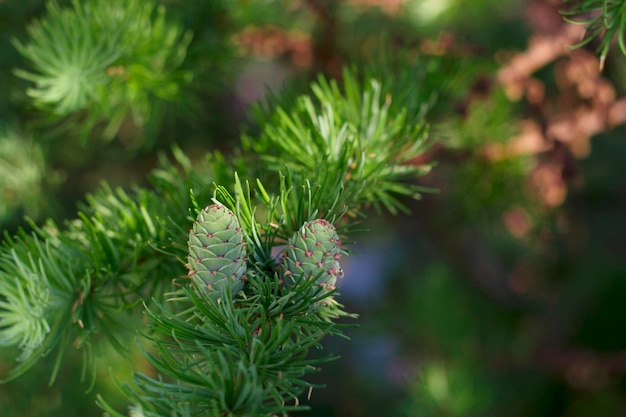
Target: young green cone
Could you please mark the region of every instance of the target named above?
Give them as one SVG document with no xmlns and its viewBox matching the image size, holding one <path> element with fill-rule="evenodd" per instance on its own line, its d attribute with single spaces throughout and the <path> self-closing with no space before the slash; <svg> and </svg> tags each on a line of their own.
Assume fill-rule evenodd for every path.
<svg viewBox="0 0 626 417">
<path fill-rule="evenodd" d="M 343 275 L 339 263 L 341 243 L 334 226 L 324 219 L 317 219 L 306 223 L 289 239 L 287 247 L 281 255 L 281 268 L 282 276 L 285 286 L 290 287 L 300 280 L 314 278 L 320 286 L 330 290 L 334 289 L 338 277 Z"/>
<path fill-rule="evenodd" d="M 231 210 L 220 204 L 213 204 L 203 209 L 198 215 L 189 234 L 188 245 L 189 251 L 187 268 L 190 270 L 188 275 L 193 281 L 196 287 L 203 290 L 207 294 L 221 294 L 230 286 L 234 294 L 242 289 L 244 284 L 241 278 L 246 271 L 247 263 L 245 238 L 235 214 Z"/>
</svg>

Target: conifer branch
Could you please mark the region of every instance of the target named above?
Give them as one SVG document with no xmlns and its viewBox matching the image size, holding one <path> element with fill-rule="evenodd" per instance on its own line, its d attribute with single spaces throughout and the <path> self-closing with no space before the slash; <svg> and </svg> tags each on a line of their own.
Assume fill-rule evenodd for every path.
<svg viewBox="0 0 626 417">
<path fill-rule="evenodd" d="M 20 232 L 16 237 L 5 236 L 4 246 L 0 250 L 0 346 L 18 346 L 22 351 L 19 365 L 13 370 L 8 379 L 13 379 L 26 371 L 41 357 L 56 349 L 61 353 L 74 343 L 80 348 L 90 345 L 93 338 L 103 334 L 120 352 L 126 351 L 115 337 L 115 329 L 123 326 L 122 310 L 133 310 L 147 297 L 153 295 L 161 298 L 165 287 L 179 273 L 178 268 L 185 249 L 176 246 L 175 242 L 184 239 L 187 231 L 175 226 L 187 221 L 189 203 L 189 188 L 199 189 L 198 196 L 208 198 L 211 187 L 203 182 L 201 168 L 181 178 L 179 168 L 164 162 L 164 166 L 152 174 L 152 183 L 156 191 L 138 189 L 132 197 L 121 189 L 113 190 L 105 185 L 99 193 L 89 196 L 77 218 L 61 227 L 50 221 L 41 227 L 32 223 L 33 233 Z M 175 152 L 183 167 L 190 163 L 180 153 Z M 92 360 L 88 356 L 85 365 Z"/>
<path fill-rule="evenodd" d="M 9 304 L 0 306 L 0 341 L 22 348 L 22 362 L 10 377 L 24 373 L 40 356 L 56 348 L 60 353 L 76 342 L 86 352 L 103 337 L 120 348 L 115 330 L 122 320 L 120 314 L 132 313 L 144 301 L 150 324 L 146 336 L 156 349 L 145 354 L 161 376 L 154 378 L 139 374 L 134 379 L 137 389 L 123 388 L 134 404 L 131 414 L 150 416 L 173 415 L 286 415 L 287 411 L 305 408 L 299 402 L 300 395 L 314 387 L 304 378 L 334 356 L 311 359 L 308 351 L 320 348 L 323 337 L 343 334 L 335 319 L 350 315 L 337 300 L 336 280 L 342 276 L 339 258 L 347 253 L 339 238 L 350 231 L 354 216 L 363 216 L 366 204 L 395 211 L 403 209 L 399 196 L 417 196 L 420 188 L 406 179 L 415 179 L 429 168 L 408 163 L 427 148 L 426 125 L 422 119 L 408 116 L 401 104 L 390 108 L 391 97 L 383 93 L 380 82 L 366 76 L 361 84 L 354 73 L 345 71 L 343 92 L 336 83 L 321 79 L 288 110 L 278 107 L 267 115 L 260 138 L 244 137 L 244 152 L 229 163 L 218 153 L 204 159 L 212 166 L 194 166 L 176 149 L 177 167 L 167 162 L 150 177 L 154 190 L 137 189 L 131 194 L 104 186 L 100 192 L 88 198 L 77 219 L 61 228 L 51 223 L 7 240 L 1 252 L 0 282 L 12 283 L 0 293 Z M 206 227 L 236 227 L 246 240 L 230 240 L 222 245 L 213 235 L 193 223 L 211 221 L 210 209 L 239 220 Z M 39 314 L 17 318 L 36 301 L 42 302 Z M 181 288 L 163 297 L 172 278 Z M 245 262 L 245 269 L 232 269 L 226 260 L 237 262 Z M 186 258 L 190 279 L 182 278 Z M 119 416 L 101 399 L 101 406 Z M 235 171 L 245 165 L 243 177 Z M 280 257 L 274 253 L 287 244 Z M 239 244 L 247 245 L 242 253 Z"/>
<path fill-rule="evenodd" d="M 177 99 L 183 86 L 190 81 L 191 74 L 182 68 L 188 46 L 191 41 L 191 33 L 185 31 L 177 24 L 166 19 L 164 6 L 159 6 L 152 0 L 95 0 L 83 1 L 73 0 L 70 7 L 62 7 L 55 1 L 47 2 L 47 16 L 29 26 L 28 31 L 30 38 L 26 44 L 14 39 L 14 46 L 30 64 L 31 70 L 17 69 L 14 74 L 34 84 L 27 91 L 35 106 L 47 112 L 55 121 L 76 114 L 81 116 L 83 139 L 98 123 L 107 122 L 103 137 L 110 139 L 114 137 L 124 120 L 130 117 L 138 127 L 146 124 L 165 102 Z"/>
<path fill-rule="evenodd" d="M 619 48 L 622 53 L 626 55 L 626 43 L 624 40 L 626 33 L 626 2 L 619 0 L 565 0 L 566 3 L 574 3 L 570 9 L 561 12 L 566 16 L 565 20 L 571 23 L 586 25 L 586 30 L 585 39 L 572 47 L 577 48 L 584 46 L 595 39 L 600 40 L 596 49 L 600 56 L 600 67 L 602 68 L 611 47 L 616 39 Z"/>
<path fill-rule="evenodd" d="M 303 378 L 333 356 L 309 360 L 308 350 L 321 347 L 320 341 L 327 335 L 341 335 L 341 327 L 334 322 L 339 317 L 349 315 L 335 299 L 335 280 L 340 274 L 339 258 L 340 246 L 336 247 L 336 259 L 331 257 L 310 269 L 300 269 L 305 260 L 296 258 L 290 263 L 283 263 L 283 257 L 272 258 L 272 249 L 287 243 L 288 248 L 300 245 L 299 238 L 314 232 L 310 228 L 315 222 L 331 225 L 324 220 L 311 220 L 324 217 L 337 224 L 350 208 L 356 206 L 355 213 L 362 213 L 357 204 L 380 202 L 392 208 L 400 207 L 392 193 L 403 193 L 412 186 L 399 183 L 405 176 L 420 173 L 420 169 L 401 169 L 399 164 L 417 155 L 424 145 L 422 126 L 404 126 L 405 113 L 388 120 L 385 104 L 381 103 L 379 85 L 373 80 L 362 92 L 362 98 L 348 106 L 348 99 L 339 92 L 336 85 L 320 82 L 311 89 L 321 99 L 317 105 L 307 96 L 300 97 L 298 106 L 290 112 L 279 109 L 265 126 L 264 136 L 257 142 L 248 141 L 262 157 L 260 170 L 271 169 L 279 175 L 278 190 L 273 191 L 257 179 L 255 192 L 236 175 L 232 195 L 226 187 L 217 186 L 214 202 L 228 206 L 237 217 L 248 239 L 248 273 L 241 291 L 210 286 L 211 295 L 197 289 L 198 280 L 171 296 L 171 301 L 192 306 L 179 312 L 166 306 L 148 313 L 154 335 L 149 337 L 158 353 L 147 357 L 165 378 L 151 378 L 141 374 L 134 381 L 138 389 L 124 388 L 134 404 L 146 417 L 175 412 L 181 415 L 250 416 L 286 415 L 287 411 L 302 409 L 298 397 L 314 387 Z M 378 193 L 366 193 L 366 187 L 375 185 L 380 177 L 388 185 Z M 352 110 L 353 119 L 346 117 L 347 111 L 335 113 L 337 108 Z M 346 72 L 346 81 L 356 83 L 354 75 Z M 297 252 L 285 252 L 283 256 L 298 256 Z M 340 243 L 329 235 L 328 242 Z M 326 94 L 333 87 L 336 95 Z M 100 404 L 111 411 L 103 399 Z M 260 211 L 264 219 L 255 218 Z"/>
<path fill-rule="evenodd" d="M 427 126 L 423 119 L 409 122 L 407 108 L 400 108 L 390 115 L 389 111 L 393 97 L 389 94 L 382 96 L 380 82 L 367 76 L 361 85 L 355 73 L 345 70 L 343 80 L 343 93 L 337 83 L 321 78 L 312 87 L 312 95 L 299 97 L 290 113 L 279 106 L 270 114 L 261 137 L 257 139 L 244 138 L 244 150 L 261 156 L 260 166 L 262 171 L 277 172 L 288 168 L 288 181 L 303 183 L 305 178 L 319 178 L 318 184 L 322 193 L 318 198 L 320 211 L 335 204 L 342 209 L 349 200 L 353 209 L 364 203 L 372 203 L 378 208 L 384 207 L 393 213 L 405 208 L 396 197 L 401 194 L 417 197 L 424 189 L 414 185 L 403 184 L 398 186 L 402 179 L 415 177 L 426 173 L 430 166 L 407 163 L 424 152 L 428 146 Z M 338 195 L 347 200 L 335 202 Z"/>
</svg>

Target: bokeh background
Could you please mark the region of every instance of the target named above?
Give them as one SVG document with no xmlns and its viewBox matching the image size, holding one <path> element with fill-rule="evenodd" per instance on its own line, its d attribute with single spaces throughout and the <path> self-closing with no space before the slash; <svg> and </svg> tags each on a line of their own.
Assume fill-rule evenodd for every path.
<svg viewBox="0 0 626 417">
<path fill-rule="evenodd" d="M 27 96 L 29 82 L 16 76 L 15 68 L 30 68 L 13 41 L 29 42 L 28 25 L 47 14 L 44 0 L 3 0 L 0 5 L 0 229 L 11 235 L 28 224 L 25 215 L 39 223 L 49 217 L 61 222 L 76 216 L 77 205 L 104 181 L 114 186 L 142 185 L 162 154 L 175 144 L 192 157 L 216 148 L 227 153 L 237 146 L 241 132 L 256 132 L 249 110 L 270 92 L 283 100 L 300 93 L 320 73 L 339 78 L 344 65 L 381 70 L 381 78 L 395 76 L 394 67 L 418 61 L 439 62 L 437 81 L 415 79 L 415 91 L 433 90 L 427 112 L 434 144 L 419 162 L 435 161 L 435 168 L 419 182 L 434 190 L 419 201 L 405 201 L 411 212 L 394 216 L 372 212 L 362 226 L 368 231 L 351 236 L 353 254 L 345 260 L 341 297 L 348 310 L 359 314 L 358 326 L 346 330 L 352 340 L 328 339 L 326 349 L 342 356 L 311 378 L 327 387 L 313 391 L 307 417 L 423 416 L 428 417 L 524 416 L 541 417 L 626 417 L 626 333 L 622 327 L 626 314 L 626 93 L 626 59 L 615 47 L 601 64 L 593 41 L 584 48 L 567 48 L 582 39 L 583 27 L 565 22 L 560 12 L 569 6 L 558 0 L 251 0 L 247 1 L 161 0 L 169 16 L 193 33 L 185 63 L 194 77 L 172 106 L 151 112 L 141 122 L 125 117 L 113 132 L 99 119 L 88 133 L 80 129 L 90 109 L 52 119 Z M 98 392 L 119 409 L 124 406 L 114 382 L 128 380 L 132 368 L 151 372 L 139 352 L 128 360 L 106 350 L 100 354 L 96 388 L 86 394 L 75 353 L 70 351 L 55 385 L 47 385 L 53 359 L 43 361 L 21 378 L 0 386 L 0 415 L 10 417 L 89 417 L 103 414 L 94 401 Z M 16 352 L 0 352 L 0 377 L 6 375 Z"/>
</svg>

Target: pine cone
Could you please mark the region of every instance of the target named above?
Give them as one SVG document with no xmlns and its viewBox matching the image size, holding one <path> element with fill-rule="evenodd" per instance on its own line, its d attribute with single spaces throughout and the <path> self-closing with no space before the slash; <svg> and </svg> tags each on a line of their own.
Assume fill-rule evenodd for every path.
<svg viewBox="0 0 626 417">
<path fill-rule="evenodd" d="M 329 290 L 334 289 L 337 279 L 343 275 L 339 262 L 341 243 L 334 226 L 324 219 L 317 219 L 306 223 L 289 239 L 287 247 L 281 255 L 281 268 L 282 276 L 285 286 L 290 287 L 300 280 L 315 277 L 318 284 Z"/>
<path fill-rule="evenodd" d="M 189 269 L 189 276 L 197 287 L 205 290 L 207 294 L 221 294 L 228 288 L 229 282 L 234 295 L 243 288 L 244 283 L 241 279 L 247 268 L 246 243 L 238 220 L 233 212 L 221 204 L 213 204 L 203 209 L 199 214 L 189 234 L 188 244 L 189 252 L 187 268 Z"/>
</svg>

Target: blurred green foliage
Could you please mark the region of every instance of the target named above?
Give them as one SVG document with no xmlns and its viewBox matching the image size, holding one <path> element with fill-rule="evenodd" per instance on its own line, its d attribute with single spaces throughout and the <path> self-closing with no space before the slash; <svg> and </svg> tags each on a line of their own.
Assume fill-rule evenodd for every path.
<svg viewBox="0 0 626 417">
<path fill-rule="evenodd" d="M 43 199 L 60 179 L 51 172 L 46 166 L 41 145 L 15 131 L 11 130 L 8 126 L 1 126 L 0 131 L 0 225 L 7 224 L 23 215 L 37 217 L 45 204 Z"/>
<path fill-rule="evenodd" d="M 506 145 L 519 131 L 519 122 L 537 110 L 524 100 L 513 104 L 495 84 L 502 51 L 523 50 L 536 27 L 527 17 L 530 4 L 520 1 L 407 0 L 399 13 L 363 2 L 324 0 L 242 0 L 238 1 L 164 0 L 142 10 L 141 2 L 98 2 L 106 10 L 114 4 L 145 11 L 145 30 L 138 33 L 118 22 L 121 30 L 103 29 L 111 39 L 107 61 L 100 62 L 90 55 L 95 38 L 66 36 L 68 42 L 87 51 L 70 57 L 84 60 L 98 81 L 124 74 L 119 67 L 133 69 L 130 79 L 103 82 L 96 91 L 77 90 L 76 78 L 66 74 L 65 85 L 74 95 L 60 97 L 47 80 L 57 66 L 36 58 L 36 45 L 44 55 L 55 50 L 48 32 L 74 26 L 43 26 L 47 15 L 64 7 L 81 7 L 79 2 L 59 1 L 46 6 L 42 0 L 7 0 L 0 3 L 0 118 L 9 125 L 0 133 L 0 226 L 10 234 L 25 224 L 23 214 L 39 220 L 48 215 L 59 221 L 73 215 L 77 204 L 102 181 L 125 188 L 146 181 L 146 176 L 157 164 L 156 154 L 179 144 L 192 159 L 215 147 L 228 153 L 244 123 L 253 134 L 258 129 L 238 91 L 264 87 L 260 72 L 252 85 L 241 85 L 243 71 L 268 62 L 285 87 L 273 93 L 286 103 L 320 72 L 339 79 L 344 65 L 381 75 L 382 87 L 395 86 L 390 98 L 415 93 L 411 117 L 427 113 L 435 147 L 429 156 L 437 165 L 421 185 L 439 190 L 410 206 L 412 214 L 368 222 L 370 231 L 347 270 L 341 301 L 362 317 L 359 328 L 348 331 L 353 341 L 331 340 L 328 348 L 344 357 L 315 377 L 328 388 L 314 391 L 308 416 L 444 416 L 621 417 L 626 409 L 626 338 L 619 325 L 626 312 L 626 216 L 626 149 L 623 126 L 593 138 L 590 156 L 575 163 L 582 181 L 567 183 L 567 197 L 560 206 L 546 207 L 528 185 L 535 162 L 547 155 L 520 155 L 498 160 L 486 158 L 482 148 L 494 144 Z M 103 394 L 113 407 L 124 408 L 105 365 L 90 393 L 81 382 L 81 367 L 70 353 L 55 385 L 47 386 L 55 358 L 48 358 L 24 376 L 0 388 L 1 415 L 26 417 L 102 415 L 94 403 L 95 393 Z M 252 38 L 267 47 L 250 52 L 241 46 L 240 33 L 269 26 L 302 37 L 310 47 L 310 61 L 304 65 L 293 62 L 293 49 L 280 49 L 277 39 Z M 594 25 L 587 41 L 608 59 L 606 77 L 624 91 L 623 58 L 611 55 L 612 28 L 591 14 L 583 18 Z M 123 381 L 128 380 L 130 365 L 113 352 L 104 351 L 95 356 Z M 522 208 L 531 227 L 522 237 L 514 235 L 503 218 L 511 208 Z M 16 352 L 4 352 L 0 370 L 4 377 Z M 537 75 L 547 84 L 553 83 L 550 67 Z M 585 2 L 578 12 L 612 2 Z M 95 13 L 81 30 L 96 30 Z M 128 336 L 131 360 L 141 361 Z M 72 63 L 57 55 L 58 65 Z M 546 93 L 557 96 L 556 86 Z M 49 107 L 58 108 L 50 118 Z"/>
</svg>

